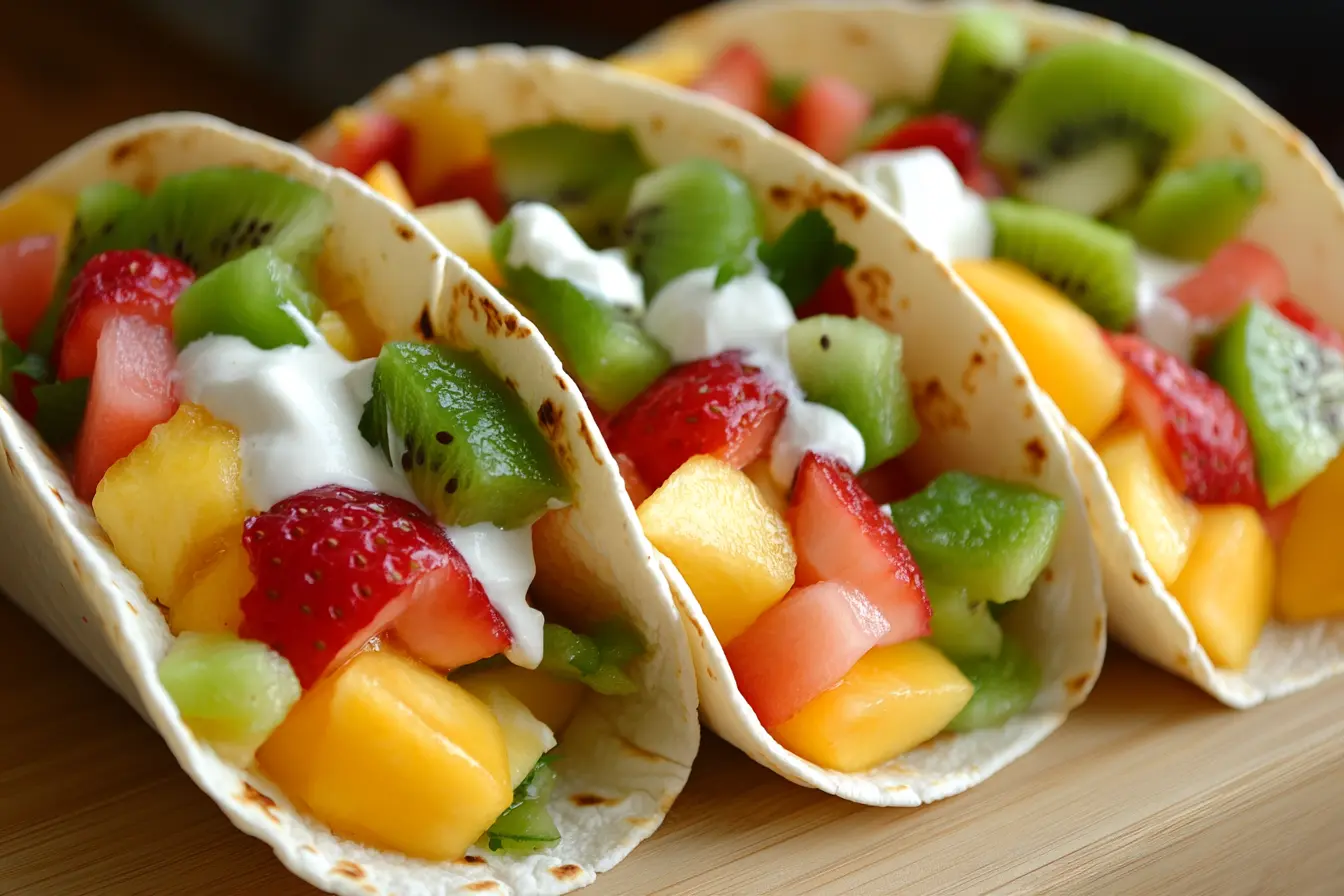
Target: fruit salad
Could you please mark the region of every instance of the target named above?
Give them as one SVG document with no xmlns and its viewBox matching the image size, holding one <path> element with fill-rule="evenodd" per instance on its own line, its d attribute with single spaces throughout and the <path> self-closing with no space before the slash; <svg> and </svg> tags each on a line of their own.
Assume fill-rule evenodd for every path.
<svg viewBox="0 0 1344 896">
<path fill-rule="evenodd" d="M 898 335 L 857 316 L 844 276 L 857 257 L 820 210 L 804 210 L 777 233 L 766 233 L 754 189 L 735 171 L 705 157 L 652 167 L 628 128 L 592 129 L 562 120 L 492 134 L 485 155 L 428 183 L 417 173 L 441 155 L 431 129 L 376 109 L 345 110 L 315 151 L 411 204 L 444 244 L 489 275 L 534 320 L 583 389 L 624 476 L 646 535 L 677 569 L 722 645 L 745 704 L 777 742 L 818 766 L 849 773 L 875 767 L 941 733 L 997 726 L 1030 707 L 1041 685 L 1037 659 L 1002 628 L 1000 617 L 1026 598 L 1054 552 L 1064 516 L 1060 499 L 1018 484 L 953 471 L 915 483 L 900 457 L 920 436 Z"/>
<path fill-rule="evenodd" d="M 164 177 L 149 194 L 115 182 L 97 183 L 72 196 L 29 190 L 0 207 L 0 390 L 63 459 L 116 554 L 161 609 L 174 638 L 157 674 L 190 730 L 231 763 L 258 767 L 290 800 L 343 837 L 428 860 L 458 859 L 469 849 L 526 855 L 560 840 L 547 803 L 557 778 L 555 746 L 586 694 L 632 696 L 644 643 L 630 622 L 615 616 L 581 633 L 547 620 L 529 604 L 536 522 L 567 505 L 572 489 L 530 411 L 477 353 L 425 340 L 384 342 L 356 297 L 323 288 L 333 204 L 326 192 L 276 173 L 247 167 L 217 167 Z"/>
<path fill-rule="evenodd" d="M 1011 12 L 979 7 L 959 14 L 931 95 L 875 96 L 832 74 L 772 72 L 749 42 L 730 45 L 700 71 L 689 71 L 684 52 L 638 59 L 641 71 L 688 85 L 759 115 L 849 172 L 897 211 L 929 249 L 950 263 L 1004 325 L 1037 379 L 1070 424 L 1096 448 L 1125 514 L 1162 586 L 1179 602 L 1215 667 L 1244 669 L 1268 619 L 1302 622 L 1344 614 L 1344 590 L 1325 550 L 1336 529 L 1328 516 L 1344 477 L 1338 457 L 1344 436 L 1344 336 L 1295 298 L 1285 268 L 1269 250 L 1240 236 L 1265 193 L 1258 163 L 1235 156 L 1183 163 L 1181 150 L 1196 138 L 1208 109 L 1207 87 L 1135 42 L 1082 41 L 1034 50 Z"/>
</svg>

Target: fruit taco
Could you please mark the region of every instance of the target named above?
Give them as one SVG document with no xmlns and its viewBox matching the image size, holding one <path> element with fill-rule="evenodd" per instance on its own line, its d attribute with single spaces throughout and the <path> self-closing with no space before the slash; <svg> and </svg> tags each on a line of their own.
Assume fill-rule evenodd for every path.
<svg viewBox="0 0 1344 896">
<path fill-rule="evenodd" d="M 911 231 L 954 269 L 1003 324 L 1040 385 L 1066 420 L 1103 556 L 1113 632 L 1129 647 L 1238 708 L 1299 690 L 1344 670 L 1344 562 L 1333 549 L 1344 488 L 1344 340 L 1338 295 L 1344 288 L 1340 186 L 1330 167 L 1304 136 L 1233 80 L 1187 54 L 1096 18 L 1037 4 L 741 3 L 718 6 L 673 22 L 622 57 L 628 66 L 696 88 L 756 113 L 845 169 L 898 211 Z"/>
<path fill-rule="evenodd" d="M 266 841 L 293 872 L 331 893 L 569 892 L 611 867 L 657 827 L 685 782 L 699 739 L 692 660 L 672 597 L 577 389 L 534 328 L 419 225 L 349 175 L 319 164 L 296 149 L 202 115 L 168 115 L 133 121 L 90 137 L 0 196 L 0 293 L 5 325 L 0 478 L 0 587 L 152 723 L 190 775 L 241 829 Z"/>
<path fill-rule="evenodd" d="M 1037 744 L 1087 695 L 1105 649 L 1100 573 L 1061 431 L 1036 402 L 1027 374 L 998 329 L 888 211 L 871 206 L 853 180 L 816 162 L 748 115 L 718 114 L 702 99 L 560 51 L 494 47 L 450 53 L 415 66 L 307 137 L 305 144 L 407 204 L 442 243 L 483 271 L 535 322 L 584 392 L 680 603 L 697 666 L 704 715 L 715 730 L 758 761 L 796 782 L 874 805 L 915 805 L 963 791 Z"/>
</svg>

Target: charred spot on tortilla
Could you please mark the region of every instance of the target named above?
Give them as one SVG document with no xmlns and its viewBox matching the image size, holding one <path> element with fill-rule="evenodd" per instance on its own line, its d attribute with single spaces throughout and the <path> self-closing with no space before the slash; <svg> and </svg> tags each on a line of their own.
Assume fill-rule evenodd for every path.
<svg viewBox="0 0 1344 896">
<path fill-rule="evenodd" d="M 657 134 L 662 132 L 665 127 L 665 121 L 661 115 L 653 115 L 650 119 L 650 129 L 652 133 Z"/>
<path fill-rule="evenodd" d="M 550 434 L 557 428 L 564 412 L 557 408 L 551 400 L 548 398 L 543 400 L 538 409 L 537 416 L 538 422 L 543 431 Z"/>
<path fill-rule="evenodd" d="M 109 164 L 113 167 L 117 167 L 126 163 L 134 156 L 143 152 L 144 145 L 150 134 L 143 134 L 119 143 L 111 148 L 108 158 Z"/>
<path fill-rule="evenodd" d="M 486 864 L 487 860 L 481 856 L 468 854 L 455 861 L 459 864 L 474 865 Z"/>
<path fill-rule="evenodd" d="M 875 310 L 884 306 L 890 295 L 893 279 L 891 273 L 882 267 L 870 266 L 858 270 L 855 274 L 855 280 L 863 287 L 864 293 L 862 299 L 869 307 Z"/>
<path fill-rule="evenodd" d="M 253 785 L 247 782 L 243 782 L 243 790 L 238 799 L 245 804 L 255 805 L 269 820 L 278 823 L 279 819 L 275 811 L 277 804 L 273 799 L 257 790 Z"/>
<path fill-rule="evenodd" d="M 422 311 L 418 321 L 418 329 L 421 335 L 427 340 L 433 340 L 435 335 L 429 309 L 427 305 Z"/>
<path fill-rule="evenodd" d="M 403 224 L 398 224 L 395 229 L 399 238 L 406 242 L 412 242 L 415 237 L 413 230 L 409 227 Z"/>
<path fill-rule="evenodd" d="M 1028 465 L 1033 476 L 1039 476 L 1048 457 L 1048 453 L 1046 447 L 1039 437 L 1033 437 L 1024 444 L 1024 451 L 1027 457 Z"/>
<path fill-rule="evenodd" d="M 1105 628 L 1105 624 L 1103 619 L 1099 617 L 1094 622 L 1093 641 L 1098 644 L 1101 642 Z"/>
<path fill-rule="evenodd" d="M 572 794 L 569 799 L 575 806 L 587 808 L 586 807 L 600 806 L 618 803 L 620 800 L 604 797 L 596 794 L 586 793 Z"/>
<path fill-rule="evenodd" d="M 54 499 L 63 507 L 65 504 L 64 500 L 58 489 L 54 487 L 50 487 L 49 490 Z"/>
<path fill-rule="evenodd" d="M 1131 571 L 1131 577 L 1134 582 L 1141 587 L 1145 587 L 1148 585 L 1148 581 L 1145 576 L 1136 571 Z"/>
<path fill-rule="evenodd" d="M 497 882 L 490 880 L 484 880 L 471 883 L 466 885 L 465 889 L 472 892 L 487 892 L 498 888 L 499 886 Z"/>
<path fill-rule="evenodd" d="M 125 603 L 127 607 L 132 613 L 134 615 L 139 615 L 139 611 L 131 601 L 127 600 Z"/>
<path fill-rule="evenodd" d="M 1065 682 L 1066 690 L 1072 695 L 1076 695 L 1081 693 L 1088 687 L 1092 680 L 1091 673 L 1084 673 L 1069 679 Z"/>
<path fill-rule="evenodd" d="M 562 864 L 564 865 L 555 866 L 550 869 L 552 875 L 559 880 L 568 880 L 577 877 L 583 873 L 581 866 L 574 864 Z"/>
<path fill-rule="evenodd" d="M 1017 388 L 1025 388 L 1027 384 L 1027 381 L 1025 377 L 1019 374 L 1014 376 L 1013 383 Z"/>
<path fill-rule="evenodd" d="M 1029 420 L 1033 418 L 1035 413 L 1035 409 L 1032 403 L 1029 402 L 1023 405 L 1023 420 Z"/>
<path fill-rule="evenodd" d="M 510 391 L 517 392 L 518 390 L 518 384 L 512 377 L 504 376 L 504 382 L 506 386 Z"/>
<path fill-rule="evenodd" d="M 1042 573 L 1041 578 L 1047 585 L 1054 581 L 1055 575 L 1053 569 L 1048 566 Z"/>
<path fill-rule="evenodd" d="M 346 877 L 352 880 L 362 880 L 367 874 L 360 865 L 348 860 L 340 860 L 331 867 L 331 873 Z"/>
</svg>

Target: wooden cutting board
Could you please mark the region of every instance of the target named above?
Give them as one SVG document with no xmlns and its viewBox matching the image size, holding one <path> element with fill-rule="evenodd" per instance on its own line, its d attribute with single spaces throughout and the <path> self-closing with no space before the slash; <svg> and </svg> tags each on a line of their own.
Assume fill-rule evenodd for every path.
<svg viewBox="0 0 1344 896">
<path fill-rule="evenodd" d="M 967 794 L 918 810 L 875 810 L 788 785 L 709 734 L 687 789 L 656 836 L 583 893 L 590 896 L 625 894 L 835 894 L 1180 894 L 1184 896 L 1327 896 L 1344 890 L 1344 679 L 1244 714 L 1226 710 L 1197 691 L 1115 649 L 1092 700 L 1038 750 Z M 0 710 L 0 895 L 59 896 L 199 895 L 316 896 L 317 892 L 288 874 L 262 844 L 235 831 L 181 771 L 153 731 L 13 606 L 0 599 L 0 650 L 6 672 Z"/>
</svg>

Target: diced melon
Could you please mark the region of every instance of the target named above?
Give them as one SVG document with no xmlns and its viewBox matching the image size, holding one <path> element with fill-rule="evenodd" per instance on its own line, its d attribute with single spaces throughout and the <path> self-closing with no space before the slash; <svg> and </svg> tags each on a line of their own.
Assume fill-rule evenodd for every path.
<svg viewBox="0 0 1344 896">
<path fill-rule="evenodd" d="M 803 758 L 825 768 L 847 773 L 864 771 L 889 760 L 925 742 L 943 730 L 972 698 L 974 686 L 942 653 L 924 641 L 910 641 L 868 651 L 835 687 L 812 700 L 789 720 L 769 730 L 781 745 Z"/>
<path fill-rule="evenodd" d="M 473 199 L 462 199 L 423 207 L 415 211 L 416 216 L 447 249 L 460 257 L 471 267 L 497 286 L 503 286 L 503 280 L 491 251 L 490 242 L 493 226 L 478 202 Z"/>
<path fill-rule="evenodd" d="M 557 734 L 563 732 L 588 690 L 579 681 L 567 680 L 536 670 L 528 669 L 507 662 L 468 673 L 455 680 L 476 694 L 479 689 L 495 686 L 504 688 L 526 707 L 541 722 Z"/>
<path fill-rule="evenodd" d="M 489 136 L 483 123 L 478 117 L 454 108 L 436 91 L 414 91 L 401 96 L 389 97 L 384 104 L 385 110 L 407 124 L 413 134 L 411 158 L 406 180 L 412 195 L 422 196 L 433 191 L 452 172 L 483 161 L 489 156 Z"/>
<path fill-rule="evenodd" d="M 257 754 L 261 767 L 288 797 L 306 806 L 316 818 L 341 834 L 368 844 L 436 862 L 460 857 L 512 802 L 506 739 L 491 711 L 466 690 L 405 657 L 387 651 L 362 653 L 307 692 Z"/>
<path fill-rule="evenodd" d="M 1279 618 L 1291 622 L 1304 622 L 1332 616 L 1344 616 L 1344 552 L 1338 548 L 1344 543 L 1344 515 L 1339 511 L 1344 505 L 1344 455 L 1340 455 L 1300 493 L 1297 507 L 1280 548 L 1276 595 L 1276 608 Z"/>
<path fill-rule="evenodd" d="M 526 705 L 516 698 L 502 685 L 485 680 L 466 677 L 456 682 L 488 706 L 504 733 L 509 766 L 510 786 L 516 788 L 530 773 L 540 757 L 556 746 L 557 740 L 552 730 L 535 716 Z"/>
<path fill-rule="evenodd" d="M 767 609 L 780 601 L 793 585 L 796 559 L 792 538 L 783 516 L 769 505 L 759 489 L 744 473 L 715 458 L 702 455 L 688 459 L 638 509 L 639 518 L 650 541 L 676 566 L 702 608 L 721 643 L 729 643 Z"/>
<path fill-rule="evenodd" d="M 62 246 L 72 226 L 76 212 L 75 198 L 47 190 L 29 189 L 20 192 L 0 206 L 0 244 L 11 242 L 25 237 L 39 235 L 54 235 Z"/>
<path fill-rule="evenodd" d="M 779 486 L 770 472 L 770 458 L 766 456 L 754 461 L 742 470 L 748 478 L 756 485 L 766 503 L 779 514 L 784 515 L 788 507 L 788 496 L 786 490 Z"/>
<path fill-rule="evenodd" d="M 183 632 L 218 633 L 236 633 L 242 621 L 241 599 L 254 587 L 255 578 L 251 572 L 248 555 L 242 543 L 240 532 L 227 542 L 223 551 L 203 568 L 183 595 L 171 605 L 169 616 L 170 629 L 176 634 Z"/>
<path fill-rule="evenodd" d="M 319 331 L 331 347 L 351 361 L 360 360 L 365 356 L 361 354 L 359 343 L 344 318 L 339 312 L 328 309 L 321 314 L 316 324 Z"/>
<path fill-rule="evenodd" d="M 396 168 L 390 161 L 383 160 L 378 162 L 365 174 L 364 179 L 369 186 L 384 197 L 408 211 L 414 209 L 414 203 L 406 186 Z"/>
<path fill-rule="evenodd" d="M 615 56 L 608 60 L 610 64 L 625 71 L 642 75 L 679 86 L 686 86 L 693 82 L 705 68 L 707 63 L 705 55 L 699 48 L 683 45 L 665 47 L 656 51 Z"/>
</svg>

